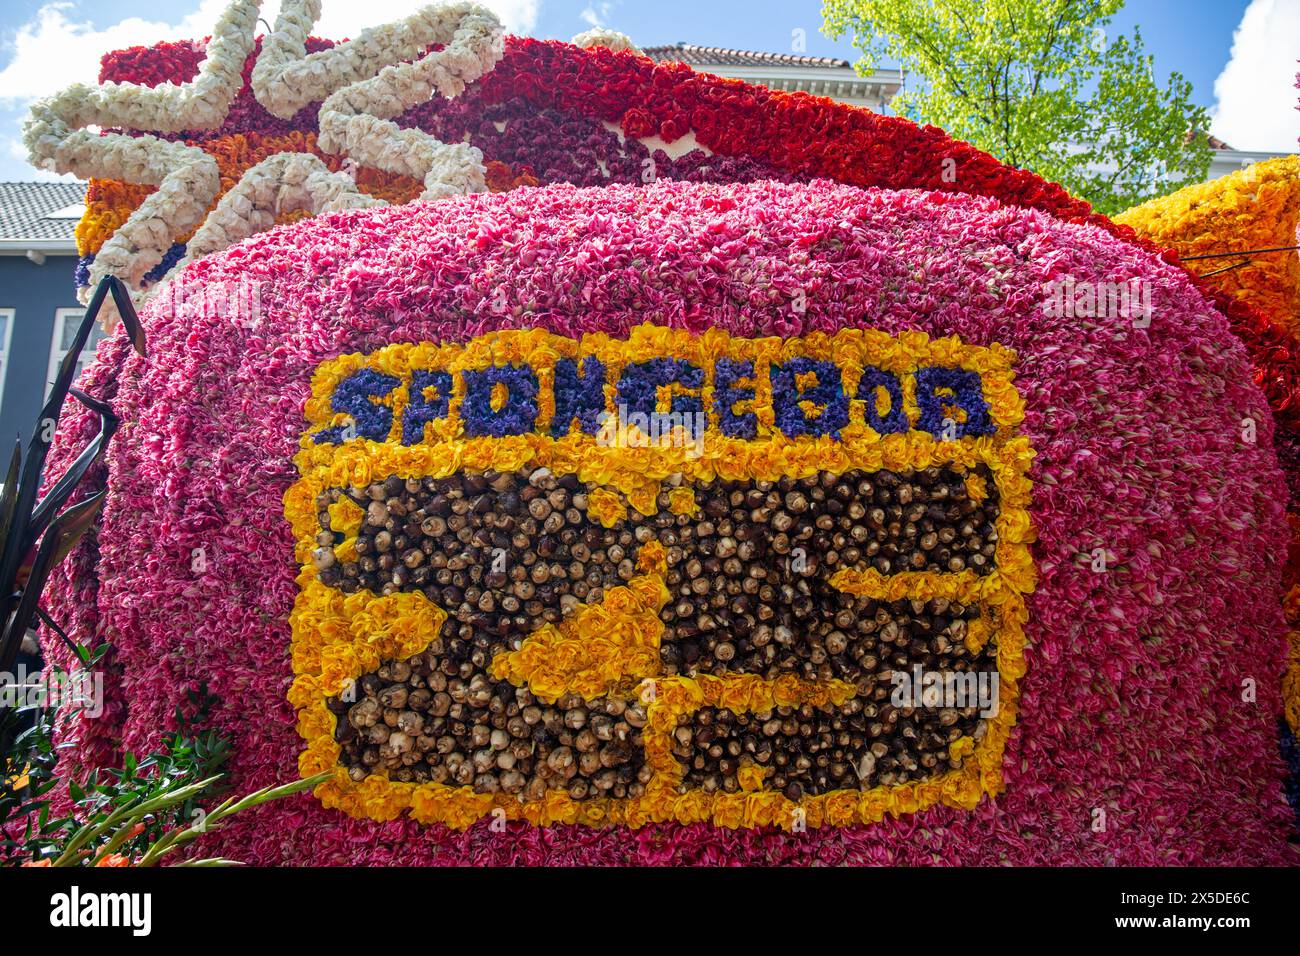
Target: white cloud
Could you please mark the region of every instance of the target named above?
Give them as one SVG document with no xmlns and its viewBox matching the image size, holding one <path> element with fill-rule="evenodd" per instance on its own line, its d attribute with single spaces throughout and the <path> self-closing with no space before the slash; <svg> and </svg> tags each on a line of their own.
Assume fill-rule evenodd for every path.
<svg viewBox="0 0 1300 956">
<path fill-rule="evenodd" d="M 229 0 L 200 0 L 193 12 L 163 21 L 133 17 L 111 24 L 97 23 L 71 2 L 54 2 L 41 7 L 33 19 L 22 25 L 5 45 L 9 60 L 0 72 L 0 103 L 10 106 L 52 94 L 74 82 L 95 83 L 103 53 L 135 45 L 150 45 L 164 39 L 201 39 L 208 34 Z M 354 36 L 362 30 L 410 15 L 430 0 L 324 0 L 322 16 L 313 33 L 334 38 Z M 479 0 L 499 15 L 509 32 L 526 33 L 535 27 L 541 0 Z M 262 16 L 270 24 L 279 10 L 278 0 L 263 5 Z"/>
<path fill-rule="evenodd" d="M 203 0 L 196 11 L 171 23 L 133 17 L 103 27 L 81 17 L 74 3 L 56 2 L 40 8 L 34 19 L 22 25 L 6 47 L 12 56 L 0 73 L 0 100 L 7 105 L 53 94 L 74 82 L 95 83 L 102 55 L 109 51 L 136 45 L 150 45 L 161 40 L 206 36 L 227 0 Z"/>
<path fill-rule="evenodd" d="M 602 28 L 607 27 L 612 10 L 613 4 L 609 2 L 589 3 L 579 14 L 580 18 L 592 28 Z"/>
<path fill-rule="evenodd" d="M 1212 132 L 1237 150 L 1295 152 L 1300 150 L 1300 112 L 1296 109 L 1300 94 L 1296 87 L 1296 75 L 1299 71 L 1300 0 L 1252 0 L 1235 32 L 1230 59 L 1215 82 L 1216 105 L 1212 110 Z"/>
</svg>

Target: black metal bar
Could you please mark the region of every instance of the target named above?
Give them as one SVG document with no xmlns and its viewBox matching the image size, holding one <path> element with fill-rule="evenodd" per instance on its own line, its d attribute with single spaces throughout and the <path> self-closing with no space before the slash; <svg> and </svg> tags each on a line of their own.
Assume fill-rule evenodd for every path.
<svg viewBox="0 0 1300 956">
<path fill-rule="evenodd" d="M 1295 251 L 1300 250 L 1300 244 L 1291 246 L 1275 247 L 1268 248 L 1208 254 L 1201 254 L 1190 256 L 1180 256 L 1180 261 L 1191 261 L 1218 258 L 1225 258 L 1238 255 L 1249 255 L 1287 251 Z"/>
<path fill-rule="evenodd" d="M 1230 266 L 1199 275 L 1200 278 L 1207 278 L 1231 271 L 1251 264 L 1252 261 L 1248 259 Z"/>
<path fill-rule="evenodd" d="M 62 511 L 93 464 L 100 459 L 120 422 L 108 404 L 72 387 L 78 361 L 107 298 L 111 296 L 134 349 L 144 356 L 147 342 L 126 285 L 112 275 L 99 282 L 68 352 L 62 360 L 25 455 L 17 445 L 4 492 L 0 497 L 0 618 L 0 670 L 10 669 L 29 625 L 39 617 L 67 640 L 38 604 L 49 574 L 94 522 L 106 494 L 104 490 Z M 57 425 L 69 394 L 99 415 L 99 431 L 39 502 L 37 497 Z"/>
</svg>

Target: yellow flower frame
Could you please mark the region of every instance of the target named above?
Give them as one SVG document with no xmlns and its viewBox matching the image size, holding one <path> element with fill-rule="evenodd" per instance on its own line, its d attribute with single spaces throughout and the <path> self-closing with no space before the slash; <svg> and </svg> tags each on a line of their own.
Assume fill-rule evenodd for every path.
<svg viewBox="0 0 1300 956">
<path fill-rule="evenodd" d="M 289 694 L 306 747 L 298 763 L 303 776 L 333 771 L 313 792 L 326 806 L 382 822 L 407 811 L 415 820 L 463 829 L 484 818 L 596 826 L 705 821 L 724 827 L 778 826 L 786 829 L 871 822 L 939 804 L 968 809 L 1002 789 L 1001 756 L 1016 718 L 1018 683 L 1024 673 L 1025 595 L 1034 589 L 1029 469 L 1034 451 L 1017 431 L 1025 412 L 1013 382 L 1014 352 L 909 331 L 894 338 L 876 330 L 849 330 L 794 339 L 741 339 L 713 329 L 700 335 L 643 324 L 622 341 L 599 333 L 572 340 L 537 329 L 495 332 L 462 344 L 403 344 L 326 361 L 317 370 L 305 411 L 308 424 L 295 460 L 302 477 L 284 495 L 285 512 L 296 539 L 299 593 L 291 614 L 293 681 Z M 960 737 L 949 752 L 962 765 L 927 780 L 865 790 L 838 790 L 792 802 L 779 792 L 763 789 L 761 767 L 741 768 L 741 793 L 679 791 L 684 770 L 671 753 L 671 736 L 679 721 L 702 706 L 759 712 L 778 706 L 841 704 L 856 693 L 852 684 L 745 675 L 683 677 L 660 674 L 658 612 L 667 598 L 663 548 L 653 541 L 639 549 L 637 578 L 610 590 L 600 605 L 581 607 L 558 626 L 543 626 L 514 651 L 502 652 L 491 663 L 492 673 L 549 700 L 568 693 L 639 698 L 646 704 L 645 755 L 654 775 L 640 798 L 575 800 L 562 790 L 526 804 L 510 794 L 478 794 L 468 787 L 390 781 L 381 771 L 354 783 L 339 762 L 335 717 L 325 703 L 385 660 L 420 654 L 437 635 L 447 615 L 418 592 L 379 597 L 367 592 L 345 595 L 320 583 L 311 559 L 318 530 L 315 499 L 330 487 L 362 486 L 389 477 L 444 477 L 459 471 L 547 469 L 579 476 L 609 524 L 631 507 L 653 515 L 660 491 L 668 491 L 673 513 L 690 513 L 692 485 L 715 479 L 774 480 L 831 471 L 952 467 L 967 472 L 972 490 L 985 492 L 976 466 L 986 465 L 1000 496 L 996 566 L 989 574 L 838 572 L 832 583 L 855 594 L 889 600 L 942 597 L 981 607 L 966 639 L 973 650 L 995 637 L 1000 689 L 998 713 L 987 720 L 983 738 Z M 846 394 L 855 395 L 864 366 L 874 366 L 899 375 L 909 423 L 920 417 L 912 374 L 923 364 L 977 371 L 996 432 L 948 441 L 916 430 L 882 436 L 865 424 L 863 400 L 851 400 L 850 423 L 838 435 L 789 439 L 775 428 L 768 366 L 799 356 L 833 361 L 840 368 Z M 389 440 L 316 444 L 313 434 L 350 421 L 331 410 L 330 398 L 341 380 L 367 366 L 410 383 L 413 369 L 463 370 L 526 362 L 539 377 L 539 414 L 535 433 L 501 438 L 467 438 L 457 409 L 466 388 L 456 375 L 448 415 L 426 425 L 423 443 L 401 445 L 405 387 L 379 400 L 394 410 Z M 623 366 L 655 357 L 680 358 L 702 365 L 707 376 L 700 396 L 711 423 L 700 454 L 690 446 L 610 447 L 581 432 L 552 439 L 554 362 L 590 355 L 607 365 L 606 408 L 614 408 L 614 385 Z M 714 362 L 720 358 L 754 361 L 756 439 L 730 439 L 718 432 L 711 385 Z M 345 505 L 334 513 L 333 528 L 354 536 L 361 523 L 360 509 Z"/>
</svg>

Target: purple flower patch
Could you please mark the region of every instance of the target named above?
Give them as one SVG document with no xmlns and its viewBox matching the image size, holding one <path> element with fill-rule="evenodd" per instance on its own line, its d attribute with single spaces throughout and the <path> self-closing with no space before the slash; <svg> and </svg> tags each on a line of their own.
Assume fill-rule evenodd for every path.
<svg viewBox="0 0 1300 956">
<path fill-rule="evenodd" d="M 857 398 L 865 403 L 865 424 L 880 434 L 906 433 L 910 427 L 903 405 L 903 391 L 897 376 L 874 366 L 866 366 L 863 371 L 857 392 Z M 889 409 L 883 416 L 877 408 L 878 389 L 884 387 L 889 399 Z"/>
<path fill-rule="evenodd" d="M 329 428 L 315 434 L 313 438 L 317 444 L 336 443 L 359 437 L 381 442 L 387 440 L 393 419 L 392 409 L 375 401 L 387 395 L 402 384 L 398 378 L 365 368 L 349 376 L 338 385 L 331 399 L 332 411 L 351 416 L 352 424 Z"/>
<path fill-rule="evenodd" d="M 956 426 L 951 435 L 956 438 L 991 434 L 996 430 L 988 413 L 988 406 L 982 394 L 982 383 L 978 373 L 965 369 L 934 366 L 918 369 L 916 374 L 917 400 L 921 413 L 916 428 L 936 436 L 944 436 L 947 421 Z M 966 412 L 966 420 L 961 422 L 954 419 L 948 408 L 960 409 Z"/>
<path fill-rule="evenodd" d="M 840 429 L 848 424 L 848 400 L 843 390 L 841 370 L 832 363 L 808 358 L 795 358 L 783 364 L 771 365 L 771 379 L 776 425 L 788 437 L 829 435 L 838 439 Z M 798 381 L 798 377 L 812 373 L 816 376 L 816 384 L 801 390 Z M 820 410 L 809 416 L 801 406 L 802 402 L 811 402 Z"/>
<path fill-rule="evenodd" d="M 624 370 L 617 387 L 617 403 L 630 414 L 655 415 L 659 410 L 659 388 L 677 385 L 686 389 L 701 389 L 704 383 L 703 369 L 685 360 L 678 359 L 657 358 L 629 365 Z M 681 414 L 703 412 L 702 401 L 698 395 L 677 394 L 672 397 L 669 412 Z"/>
<path fill-rule="evenodd" d="M 733 408 L 737 403 L 755 400 L 755 390 L 753 380 L 755 364 L 751 361 L 738 361 L 727 359 L 720 359 L 716 361 L 714 386 L 715 406 L 721 430 L 727 437 L 746 440 L 755 438 L 757 434 L 757 416 L 753 411 L 737 415 Z M 748 387 L 742 385 L 748 380 Z"/>
<path fill-rule="evenodd" d="M 473 437 L 500 437 L 526 434 L 534 429 L 538 414 L 538 379 L 531 367 L 506 365 L 465 372 L 466 394 L 460 409 L 467 434 Z M 493 392 L 498 384 L 506 386 L 507 397 L 498 410 L 493 408 Z"/>
<path fill-rule="evenodd" d="M 606 369 L 604 364 L 593 356 L 583 358 L 580 374 L 577 361 L 570 359 L 561 359 L 556 362 L 554 377 L 555 416 L 551 426 L 552 437 L 559 438 L 570 433 L 574 419 L 578 420 L 580 430 L 587 434 L 595 434 L 599 428 L 599 416 L 605 409 L 605 393 Z"/>
<path fill-rule="evenodd" d="M 448 414 L 452 389 L 452 378 L 449 372 L 435 370 L 414 370 L 410 393 L 410 399 L 403 417 L 403 445 L 417 444 L 424 440 L 425 424 L 443 418 Z"/>
</svg>

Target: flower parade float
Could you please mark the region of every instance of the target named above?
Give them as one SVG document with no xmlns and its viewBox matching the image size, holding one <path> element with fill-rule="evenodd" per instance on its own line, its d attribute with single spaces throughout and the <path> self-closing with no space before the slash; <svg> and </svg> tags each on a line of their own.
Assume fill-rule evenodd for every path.
<svg viewBox="0 0 1300 956">
<path fill-rule="evenodd" d="M 35 110 L 27 143 L 46 166 L 93 176 L 80 235 L 83 285 L 118 275 L 134 289 L 151 347 L 142 358 L 120 334 L 105 341 L 81 387 L 111 403 L 123 426 L 87 490 L 108 489 L 100 526 L 61 569 L 51 610 L 77 640 L 112 642 L 104 719 L 76 721 L 67 737 L 69 774 L 150 741 L 199 685 L 217 699 L 213 717 L 236 743 L 229 773 L 246 789 L 329 772 L 313 792 L 250 811 L 204 841 L 203 852 L 259 864 L 466 863 L 1233 864 L 1293 861 L 1278 738 L 1288 646 L 1280 591 L 1289 531 L 1274 432 L 1294 427 L 1295 368 L 1285 327 L 1193 276 L 1169 253 L 1030 174 L 906 120 L 653 63 L 606 36 L 569 44 L 508 37 L 476 6 L 441 6 L 338 45 L 308 37 L 318 4 L 287 3 L 270 36 L 254 39 L 257 3 L 233 2 L 207 45 L 167 44 L 105 56 L 100 87 L 74 89 Z M 1152 308 L 1054 312 L 1044 298 L 1068 280 L 1073 289 L 1139 282 Z M 73 455 L 88 419 L 66 420 L 52 459 Z"/>
</svg>

